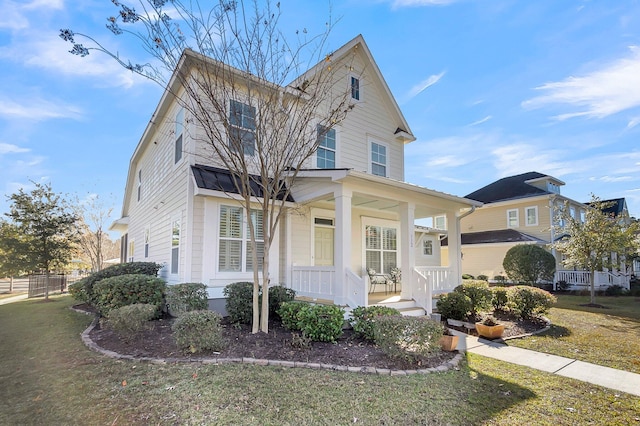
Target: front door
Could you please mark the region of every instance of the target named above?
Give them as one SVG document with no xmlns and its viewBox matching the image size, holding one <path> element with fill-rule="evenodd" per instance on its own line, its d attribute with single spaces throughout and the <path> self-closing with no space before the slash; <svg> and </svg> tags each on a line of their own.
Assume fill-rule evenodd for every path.
<svg viewBox="0 0 640 426">
<path fill-rule="evenodd" d="M 314 266 L 334 266 L 334 229 L 330 227 L 323 227 L 315 226 L 314 245 Z"/>
</svg>

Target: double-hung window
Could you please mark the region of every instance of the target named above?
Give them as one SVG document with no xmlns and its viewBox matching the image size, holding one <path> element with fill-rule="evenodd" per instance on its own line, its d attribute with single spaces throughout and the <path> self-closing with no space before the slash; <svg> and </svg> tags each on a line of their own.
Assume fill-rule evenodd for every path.
<svg viewBox="0 0 640 426">
<path fill-rule="evenodd" d="M 518 210 L 516 209 L 510 209 L 512 210 L 507 210 L 507 224 L 509 228 L 514 228 L 519 227 L 519 217 Z"/>
<path fill-rule="evenodd" d="M 137 201 L 141 201 L 142 191 L 142 170 L 138 170 L 137 181 Z"/>
<path fill-rule="evenodd" d="M 245 216 L 244 209 L 240 207 L 228 206 L 223 205 L 220 209 L 220 219 L 218 268 L 220 272 L 248 272 L 253 271 L 253 261 L 250 228 Z M 251 210 L 250 214 L 251 222 L 253 225 L 256 242 L 257 252 L 257 266 L 260 270 L 263 264 L 264 252 L 264 235 L 262 225 L 262 212 L 257 210 Z"/>
<path fill-rule="evenodd" d="M 529 207 L 525 208 L 526 222 L 526 226 L 537 226 L 538 224 L 538 208 L 535 206 L 531 207 Z"/>
<path fill-rule="evenodd" d="M 433 241 L 431 240 L 426 239 L 424 240 L 423 241 L 423 255 L 426 256 L 432 256 L 433 254 Z"/>
<path fill-rule="evenodd" d="M 445 215 L 441 215 L 439 216 L 435 216 L 433 221 L 434 223 L 434 228 L 440 230 L 445 230 L 447 229 L 446 224 L 446 217 Z"/>
<path fill-rule="evenodd" d="M 387 157 L 386 146 L 373 142 L 371 144 L 371 171 L 374 175 L 386 177 L 387 175 Z"/>
<path fill-rule="evenodd" d="M 354 100 L 360 100 L 360 79 L 354 76 L 350 76 L 350 80 L 351 98 Z"/>
<path fill-rule="evenodd" d="M 176 115 L 175 124 L 175 132 L 174 155 L 174 164 L 178 163 L 181 160 L 183 151 L 183 142 L 184 120 L 184 109 L 180 107 Z"/>
<path fill-rule="evenodd" d="M 328 129 L 318 124 L 317 129 L 319 145 L 316 153 L 317 163 L 317 168 L 324 169 L 331 169 L 336 167 L 336 133 L 335 129 Z"/>
<path fill-rule="evenodd" d="M 151 227 L 147 226 L 144 231 L 144 258 L 148 258 L 149 256 L 149 252 L 150 232 L 150 228 Z"/>
<path fill-rule="evenodd" d="M 397 258 L 398 254 L 397 243 L 397 232 L 396 228 L 380 226 L 366 225 L 365 231 L 366 269 L 373 269 L 378 273 L 389 273 L 391 269 L 397 266 Z"/>
<path fill-rule="evenodd" d="M 180 243 L 181 221 L 180 219 L 175 219 L 172 221 L 171 236 L 171 261 L 170 274 L 178 274 L 179 270 L 180 250 Z"/>
<path fill-rule="evenodd" d="M 229 123 L 229 144 L 232 150 L 242 153 L 247 156 L 253 156 L 255 151 L 255 132 L 256 128 L 255 124 L 256 108 L 238 101 L 230 100 Z"/>
</svg>

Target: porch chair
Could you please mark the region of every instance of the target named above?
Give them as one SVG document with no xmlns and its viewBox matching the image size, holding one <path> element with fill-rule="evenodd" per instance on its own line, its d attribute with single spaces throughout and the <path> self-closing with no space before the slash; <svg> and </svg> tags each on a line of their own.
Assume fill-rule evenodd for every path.
<svg viewBox="0 0 640 426">
<path fill-rule="evenodd" d="M 394 292 L 397 292 L 397 285 L 402 282 L 401 281 L 401 275 L 402 277 L 401 269 L 397 267 L 391 268 L 390 275 L 394 289 Z"/>
<path fill-rule="evenodd" d="M 388 293 L 388 290 L 394 283 L 390 275 L 384 274 L 377 274 L 375 270 L 367 267 L 367 273 L 369 277 L 370 287 L 369 293 L 373 293 L 375 286 L 380 284 L 384 285 L 385 289 L 385 294 Z"/>
</svg>

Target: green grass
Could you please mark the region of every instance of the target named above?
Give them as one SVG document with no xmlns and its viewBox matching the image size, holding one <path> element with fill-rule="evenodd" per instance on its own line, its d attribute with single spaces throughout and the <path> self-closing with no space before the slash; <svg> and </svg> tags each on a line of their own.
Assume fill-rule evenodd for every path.
<svg viewBox="0 0 640 426">
<path fill-rule="evenodd" d="M 509 341 L 509 345 L 525 348 L 637 373 L 640 373 L 640 297 L 597 297 L 595 301 L 608 309 L 579 306 L 590 302 L 588 297 L 564 295 L 558 297 L 558 303 L 550 312 L 548 316 L 553 325 L 549 331 L 539 335 Z"/>
<path fill-rule="evenodd" d="M 0 306 L 0 400 L 4 406 L 0 413 L 0 424 L 75 424 L 92 425 L 115 424 L 245 424 L 254 425 L 287 424 L 374 425 L 387 424 L 474 425 L 478 424 L 519 425 L 524 423 L 546 425 L 592 424 L 623 425 L 639 423 L 640 398 L 542 372 L 470 354 L 458 370 L 445 373 L 404 377 L 379 376 L 316 370 L 234 365 L 156 365 L 112 360 L 91 352 L 82 345 L 79 335 L 92 319 L 67 309 L 72 303 L 70 296 L 52 297 L 53 302 L 27 301 Z"/>
</svg>

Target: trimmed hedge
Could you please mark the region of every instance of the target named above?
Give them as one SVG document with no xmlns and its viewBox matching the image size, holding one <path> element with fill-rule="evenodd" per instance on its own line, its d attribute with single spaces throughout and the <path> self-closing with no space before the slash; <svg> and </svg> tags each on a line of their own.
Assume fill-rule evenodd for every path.
<svg viewBox="0 0 640 426">
<path fill-rule="evenodd" d="M 94 295 L 96 302 L 95 306 L 102 315 L 107 316 L 111 310 L 125 306 L 138 303 L 146 303 L 151 304 L 157 307 L 157 312 L 161 312 L 166 285 L 162 279 L 148 275 L 140 274 L 128 274 L 103 279 L 95 283 L 93 287 Z"/>
<path fill-rule="evenodd" d="M 488 309 L 491 305 L 492 295 L 488 282 L 479 280 L 468 280 L 455 288 L 453 292 L 458 292 L 468 296 L 471 302 L 470 314 L 475 317 L 478 312 Z"/>
<path fill-rule="evenodd" d="M 547 313 L 550 308 L 557 302 L 557 298 L 548 292 L 539 288 L 528 286 L 514 286 L 508 288 L 508 306 L 511 311 L 522 318 L 530 318 L 537 315 L 541 315 Z"/>
<path fill-rule="evenodd" d="M 112 329 L 126 341 L 132 339 L 135 335 L 143 330 L 149 325 L 149 321 L 155 318 L 157 314 L 157 305 L 137 303 L 110 310 L 106 323 L 108 327 Z"/>
<path fill-rule="evenodd" d="M 270 317 L 279 317 L 278 311 L 282 303 L 289 302 L 294 300 L 296 295 L 295 290 L 285 287 L 281 285 L 277 285 L 269 288 L 269 311 Z"/>
<path fill-rule="evenodd" d="M 443 327 L 435 321 L 422 317 L 398 316 L 383 316 L 377 319 L 375 330 L 375 343 L 389 356 L 413 362 L 418 360 L 422 357 L 426 357 L 441 350 L 438 342 L 443 334 Z"/>
<path fill-rule="evenodd" d="M 298 317 L 299 311 L 310 304 L 302 301 L 290 301 L 288 302 L 283 302 L 278 310 L 278 314 L 281 319 L 282 325 L 286 328 L 290 330 L 301 330 L 300 321 Z"/>
<path fill-rule="evenodd" d="M 312 305 L 308 304 L 300 309 L 297 315 L 299 322 L 300 329 L 304 335 L 314 341 L 329 342 L 334 342 L 341 336 L 343 332 L 342 328 L 344 323 L 344 310 L 338 306 L 332 305 Z"/>
<path fill-rule="evenodd" d="M 491 302 L 494 310 L 499 311 L 506 311 L 508 304 L 508 292 L 507 288 L 503 287 L 491 287 L 492 296 L 492 300 Z"/>
<path fill-rule="evenodd" d="M 394 308 L 383 306 L 372 306 L 364 307 L 360 306 L 353 309 L 350 314 L 351 318 L 349 320 L 355 332 L 367 340 L 373 341 L 375 338 L 375 333 L 376 321 L 383 316 L 397 316 L 401 315 L 400 311 Z"/>
<path fill-rule="evenodd" d="M 226 286 L 223 293 L 226 298 L 226 309 L 232 322 L 236 323 L 251 324 L 253 316 L 253 282 L 236 282 Z M 295 296 L 295 291 L 280 285 L 269 287 L 269 312 L 270 316 L 278 316 L 278 309 L 282 303 L 294 300 Z M 260 287 L 259 294 L 259 303 L 261 306 L 262 300 L 262 287 Z"/>
<path fill-rule="evenodd" d="M 205 310 L 195 310 L 186 312 L 176 319 L 172 327 L 173 335 L 177 345 L 181 350 L 192 353 L 208 351 L 221 351 L 224 347 L 224 339 L 222 334 L 221 319 L 221 315 L 213 311 Z"/>
<path fill-rule="evenodd" d="M 444 319 L 464 320 L 470 312 L 472 307 L 471 299 L 463 293 L 454 291 L 440 296 L 436 303 L 437 309 Z"/>
<path fill-rule="evenodd" d="M 166 293 L 166 301 L 169 312 L 172 316 L 177 317 L 187 312 L 197 310 L 208 310 L 208 297 L 205 284 L 199 283 L 182 283 L 180 284 L 167 286 Z"/>
</svg>

